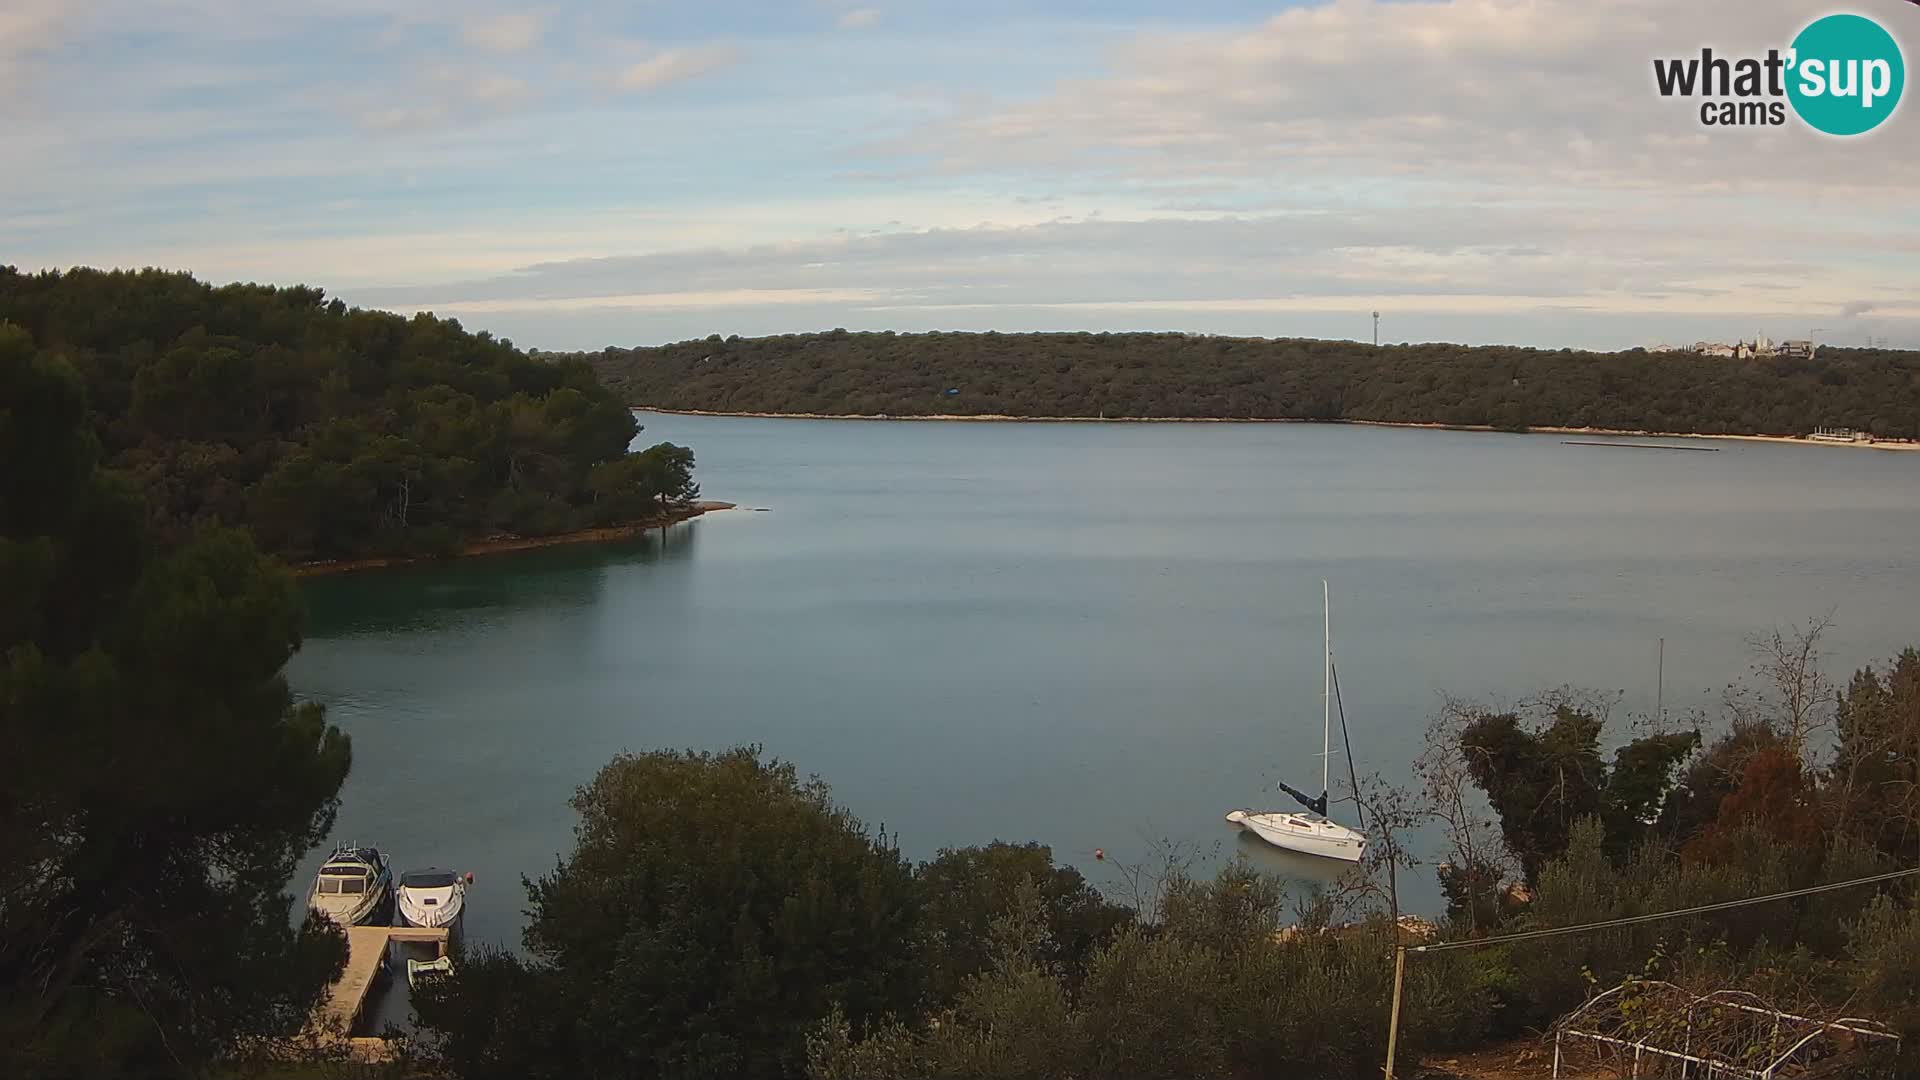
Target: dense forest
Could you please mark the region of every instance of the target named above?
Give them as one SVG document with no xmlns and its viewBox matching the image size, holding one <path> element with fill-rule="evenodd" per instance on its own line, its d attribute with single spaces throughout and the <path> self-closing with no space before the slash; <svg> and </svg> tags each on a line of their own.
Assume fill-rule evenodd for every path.
<svg viewBox="0 0 1920 1080">
<path fill-rule="evenodd" d="M 652 348 L 612 349 L 584 356 L 605 383 L 633 404 L 669 409 L 908 416 L 956 414 L 1060 417 L 1354 420 L 1484 426 L 1513 430 L 1546 426 L 1688 433 L 1803 435 L 1819 427 L 1846 426 L 1891 439 L 1920 439 L 1920 352 L 1824 348 L 1815 357 L 1736 360 L 1638 350 L 1610 353 L 1430 344 L 1375 347 L 1348 341 L 1234 338 L 1164 333 L 854 333 L 835 332 L 750 339 L 715 337 Z"/>
<path fill-rule="evenodd" d="M 31 350 L 76 369 L 84 383 L 89 425 L 103 452 L 102 465 L 130 480 L 145 497 L 157 535 L 176 538 L 199 524 L 246 526 L 263 548 L 290 561 L 449 553 L 466 542 L 502 533 L 537 535 L 646 518 L 666 504 L 693 498 L 691 453 L 670 443 L 628 456 L 638 426 L 622 402 L 577 361 L 533 357 L 485 333 L 468 333 L 456 321 L 353 309 L 313 288 L 205 284 L 184 273 L 79 271 L 25 274 L 0 266 L 0 333 L 24 334 Z"/>
<path fill-rule="evenodd" d="M 327 723 L 320 705 L 294 703 L 283 668 L 300 644 L 304 607 L 286 568 L 261 554 L 245 531 L 200 524 L 180 536 L 160 529 L 126 473 L 102 468 L 83 378 L 62 358 L 37 349 L 18 328 L 0 327 L 0 637 L 0 1076 L 23 1079 L 206 1075 L 205 1063 L 232 1056 L 261 1035 L 297 1030 L 347 956 L 343 934 L 322 920 L 290 923 L 287 883 L 298 858 L 329 834 L 352 752 L 348 737 Z"/>
</svg>

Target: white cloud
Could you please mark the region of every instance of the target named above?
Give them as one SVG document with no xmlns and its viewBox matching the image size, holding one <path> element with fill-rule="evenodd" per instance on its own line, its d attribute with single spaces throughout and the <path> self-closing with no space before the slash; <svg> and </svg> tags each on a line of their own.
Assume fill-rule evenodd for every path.
<svg viewBox="0 0 1920 1080">
<path fill-rule="evenodd" d="M 1697 103 L 1657 96 L 1651 60 L 1694 55 L 1707 43 L 1723 53 L 1785 45 L 1809 16 L 1801 0 L 1673 4 L 1666 0 L 1443 0 L 1419 3 L 1334 0 L 1285 11 L 1256 26 L 1180 34 L 1146 33 L 1114 53 L 1106 75 L 1063 81 L 1043 95 L 968 111 L 877 150 L 921 154 L 955 171 L 1025 168 L 1109 172 L 1148 178 L 1241 176 L 1273 181 L 1283 174 L 1445 175 L 1518 184 L 1618 185 L 1654 189 L 1720 187 L 1906 186 L 1920 157 L 1913 110 L 1905 110 L 1873 137 L 1839 145 L 1794 126 L 1714 130 L 1699 124 Z"/>
<path fill-rule="evenodd" d="M 407 132 L 431 130 L 497 116 L 502 110 L 518 105 L 529 96 L 529 86 L 523 79 L 491 71 L 442 66 L 429 68 L 412 84 L 359 111 L 360 126 L 375 132 Z"/>
<path fill-rule="evenodd" d="M 544 347 L 578 343 L 574 322 L 659 336 L 831 326 L 1168 327 L 1308 333 L 1379 306 L 1468 339 L 1552 341 L 1553 326 L 1585 327 L 1588 341 L 1617 344 L 1753 332 L 1795 337 L 1849 314 L 1860 333 L 1920 315 L 1920 122 L 1913 103 L 1867 140 L 1823 140 L 1795 127 L 1715 132 L 1652 88 L 1652 58 L 1781 45 L 1807 16 L 1796 0 L 1576 3 L 1565 0 L 1323 0 L 1250 25 L 1133 32 L 1111 21 L 1052 24 L 1069 47 L 1036 60 L 1004 59 L 1006 25 L 894 29 L 908 45 L 825 26 L 872 25 L 880 10 L 821 0 L 797 36 L 770 28 L 719 95 L 638 97 L 742 62 L 726 43 L 621 44 L 625 8 L 474 19 L 451 0 L 344 0 L 321 11 L 279 0 L 169 0 L 163 15 L 135 0 L 0 0 L 0 81 L 31 59 L 30 93 L 0 103 L 0 168 L 0 244 L 22 265 L 155 264 L 191 267 L 215 279 L 307 280 L 353 291 L 355 301 L 468 313 Z M 388 49 L 343 62 L 297 50 L 377 27 L 404 20 Z M 118 53 L 107 28 L 162 36 L 173 46 Z M 648 136 L 631 146 L 606 131 L 642 119 Z M 512 60 L 447 48 L 452 36 Z"/>
<path fill-rule="evenodd" d="M 623 310 L 646 311 L 685 311 L 718 308 L 758 307 L 770 305 L 837 304 L 867 304 L 885 295 L 872 290 L 850 289 L 732 289 L 516 300 L 459 300 L 436 303 L 392 302 L 382 305 L 398 310 L 430 310 L 442 315 L 490 314 L 505 312 L 571 312 Z"/>
<path fill-rule="evenodd" d="M 1297 312 L 1375 306 L 1458 315 L 1553 311 L 1690 314 L 1753 310 L 1756 298 L 1777 317 L 1826 316 L 1864 294 L 1887 293 L 1881 316 L 1920 317 L 1911 271 L 1891 281 L 1860 266 L 1861 257 L 1898 257 L 1900 240 L 1784 223 L 1766 235 L 1739 236 L 1725 213 L 1704 202 L 1677 206 L 1631 225 L 1564 218 L 1554 207 L 1490 209 L 1472 217 L 1435 215 L 1422 206 L 1362 211 L 1168 217 L 1123 221 L 1087 219 L 1006 226 L 851 233 L 773 244 L 745 244 L 528 265 L 510 274 L 449 284 L 432 292 L 432 303 L 498 312 L 645 306 L 636 298 L 697 294 L 740 298 L 785 296 L 860 296 L 868 310 L 1150 312 L 1196 314 Z M 412 305 L 428 298 L 418 290 L 366 292 L 373 302 Z"/>
<path fill-rule="evenodd" d="M 64 0 L 8 0 L 0 6 L 0 92 L 18 93 L 27 85 L 26 70 L 28 61 L 59 43 L 74 16 L 73 6 Z M 4 106 L 0 106 L 0 115 L 6 111 Z"/>
<path fill-rule="evenodd" d="M 837 20 L 837 25 L 843 29 L 864 29 L 878 25 L 883 13 L 877 8 L 868 7 L 849 10 L 841 14 Z"/>
<path fill-rule="evenodd" d="M 613 78 L 613 85 L 620 90 L 632 92 L 652 91 L 675 83 L 691 80 L 736 63 L 742 58 L 737 47 L 726 45 L 708 45 L 664 49 L 621 69 Z"/>
<path fill-rule="evenodd" d="M 545 33 L 547 16 L 545 12 L 532 11 L 500 14 L 469 19 L 460 26 L 459 35 L 462 42 L 473 47 L 504 53 L 522 52 L 537 45 Z"/>
</svg>

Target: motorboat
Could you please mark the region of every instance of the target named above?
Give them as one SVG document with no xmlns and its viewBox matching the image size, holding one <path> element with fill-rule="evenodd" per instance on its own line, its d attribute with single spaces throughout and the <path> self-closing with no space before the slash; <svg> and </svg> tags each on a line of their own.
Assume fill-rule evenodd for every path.
<svg viewBox="0 0 1920 1080">
<path fill-rule="evenodd" d="M 464 910 L 464 895 L 473 877 L 434 867 L 401 874 L 396 887 L 395 925 L 431 928 L 457 929 Z"/>
<path fill-rule="evenodd" d="M 1304 807 L 1305 811 L 1236 809 L 1225 814 L 1225 821 L 1276 847 L 1300 853 L 1351 862 L 1363 859 L 1367 838 L 1364 833 L 1332 820 L 1328 815 L 1331 708 L 1333 677 L 1330 622 L 1330 601 L 1327 583 L 1323 581 L 1323 625 L 1324 629 L 1323 708 L 1322 792 L 1316 798 L 1282 783 L 1278 785 Z"/>
<path fill-rule="evenodd" d="M 363 925 L 373 921 L 391 891 L 391 874 L 386 856 L 373 847 L 346 844 L 338 847 L 319 869 L 309 897 L 309 908 L 342 926 Z"/>
</svg>

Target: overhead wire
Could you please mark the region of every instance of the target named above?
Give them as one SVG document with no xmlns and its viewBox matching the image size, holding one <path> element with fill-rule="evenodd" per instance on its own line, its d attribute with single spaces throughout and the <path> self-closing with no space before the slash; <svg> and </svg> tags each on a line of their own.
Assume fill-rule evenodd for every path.
<svg viewBox="0 0 1920 1080">
<path fill-rule="evenodd" d="M 1488 937 L 1408 947 L 1409 952 L 1434 953 L 1459 949 L 1483 947 L 1589 931 L 1636 925 L 1721 911 L 1775 901 L 1799 898 L 1852 887 L 1887 882 L 1920 874 L 1920 867 L 1902 870 L 1760 896 L 1695 906 L 1671 911 L 1652 913 L 1572 926 L 1547 928 Z"/>
</svg>

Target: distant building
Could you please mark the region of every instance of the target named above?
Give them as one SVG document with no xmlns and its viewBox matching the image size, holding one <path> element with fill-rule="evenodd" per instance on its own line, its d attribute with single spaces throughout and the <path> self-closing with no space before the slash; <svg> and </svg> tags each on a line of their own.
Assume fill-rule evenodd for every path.
<svg viewBox="0 0 1920 1080">
<path fill-rule="evenodd" d="M 1750 342 L 1741 340 L 1731 345 L 1717 342 L 1699 341 L 1681 350 L 1704 356 L 1741 359 L 1753 359 L 1777 357 L 1812 358 L 1818 347 L 1811 341 L 1802 339 L 1786 340 L 1777 343 L 1762 334 Z"/>
<path fill-rule="evenodd" d="M 1826 442 L 1855 443 L 1872 443 L 1874 439 L 1871 433 L 1844 427 L 1822 427 L 1807 436 L 1810 440 Z"/>
</svg>

